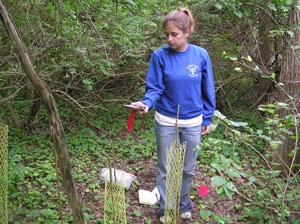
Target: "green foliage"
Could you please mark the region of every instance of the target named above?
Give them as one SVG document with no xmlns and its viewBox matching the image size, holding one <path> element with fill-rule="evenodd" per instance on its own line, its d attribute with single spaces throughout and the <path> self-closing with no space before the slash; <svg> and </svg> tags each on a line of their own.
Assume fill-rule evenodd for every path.
<svg viewBox="0 0 300 224">
<path fill-rule="evenodd" d="M 247 220 L 256 220 L 258 224 L 267 219 L 268 223 L 284 222 L 288 220 L 292 220 L 290 211 L 295 211 L 295 202 L 299 200 L 299 195 L 295 190 L 298 186 L 297 182 L 290 182 L 290 178 L 282 178 L 280 170 L 275 169 L 279 164 L 268 162 L 272 167 L 263 165 L 261 161 L 266 161 L 269 156 L 264 150 L 264 141 L 272 144 L 275 140 L 268 137 L 269 130 L 251 129 L 248 122 L 238 122 L 230 120 L 218 111 L 216 111 L 212 126 L 214 131 L 213 136 L 204 138 L 201 144 L 199 155 L 200 163 L 207 162 L 205 166 L 209 171 L 205 175 L 211 177 L 211 185 L 216 191 L 220 199 L 226 196 L 232 200 L 235 194 L 242 197 L 250 203 L 245 203 L 243 210 L 239 204 L 234 205 L 237 212 L 241 213 L 238 219 L 241 222 L 247 222 Z M 213 212 L 205 211 L 200 215 L 204 221 L 211 220 Z M 221 130 L 225 130 L 225 136 L 220 135 Z M 274 105 L 268 105 L 265 109 L 273 108 Z M 276 103 L 282 107 L 286 107 L 286 105 L 281 103 Z M 279 126 L 277 131 L 281 131 Z M 285 123 L 282 127 L 286 127 Z M 266 153 L 266 157 L 262 156 Z M 221 140 L 226 136 L 226 139 Z"/>
<path fill-rule="evenodd" d="M 101 168 L 108 166 L 107 159 L 111 157 L 111 147 L 112 141 L 117 152 L 118 162 L 125 159 L 147 158 L 152 157 L 155 151 L 155 138 L 154 133 L 147 135 L 149 129 L 153 130 L 153 124 L 152 119 L 143 120 L 137 115 L 135 120 L 135 124 L 132 132 L 141 133 L 142 141 L 146 143 L 136 146 L 133 134 L 123 134 L 127 132 L 126 123 L 130 115 L 129 111 L 123 109 L 119 104 L 111 103 L 107 112 L 102 113 L 101 121 L 98 116 L 94 118 L 90 116 L 90 120 L 102 129 L 98 129 L 93 126 L 88 126 L 80 118 L 75 118 L 72 112 L 72 108 L 68 107 L 63 103 L 58 104 L 60 114 L 64 121 L 67 143 L 73 169 L 73 176 L 75 180 L 82 188 L 83 193 L 89 202 L 86 206 L 96 203 L 100 200 L 99 196 L 104 190 L 104 184 L 100 182 L 98 178 Z M 53 153 L 53 146 L 49 131 L 34 131 L 34 133 L 29 134 L 22 130 L 12 128 L 9 138 L 9 155 L 8 178 L 9 222 L 20 220 L 22 222 L 36 221 L 37 223 L 54 222 L 58 222 L 58 204 L 56 182 Z M 62 198 L 63 208 L 67 208 L 67 197 L 63 191 L 61 195 Z M 97 220 L 92 216 L 94 211 L 89 211 L 85 216 L 87 220 Z M 67 212 L 64 216 L 64 221 L 72 221 L 71 213 Z M 41 127 L 48 127 L 47 119 L 38 124 Z M 46 116 L 46 112 L 43 108 L 38 115 L 42 117 Z M 102 130 L 106 131 L 110 135 L 106 135 Z M 130 166 L 123 169 L 131 170 Z M 150 114 L 148 118 L 152 118 Z"/>
<path fill-rule="evenodd" d="M 95 217 L 104 187 L 97 177 L 101 168 L 107 166 L 106 162 L 109 157 L 112 145 L 117 152 L 117 163 L 123 165 L 129 171 L 139 171 L 143 169 L 143 161 L 156 160 L 156 150 L 153 122 L 153 111 L 142 117 L 137 113 L 132 133 L 126 133 L 126 123 L 129 117 L 129 112 L 121 109 L 121 102 L 135 100 L 139 100 L 144 90 L 144 79 L 149 53 L 165 44 L 161 29 L 161 22 L 165 14 L 173 9 L 184 6 L 191 9 L 196 20 L 196 31 L 191 38 L 191 42 L 207 48 L 212 58 L 215 74 L 218 105 L 224 114 L 231 114 L 227 117 L 218 112 L 213 119 L 212 132 L 209 136 L 204 136 L 200 147 L 198 165 L 204 170 L 203 177 L 209 178 L 212 190 L 218 197 L 231 203 L 233 213 L 238 215 L 238 223 L 296 223 L 299 209 L 299 175 L 286 179 L 279 170 L 279 164 L 271 161 L 273 154 L 265 149 L 270 145 L 275 151 L 287 137 L 296 138 L 290 128 L 299 127 L 299 114 L 293 112 L 285 103 L 279 102 L 262 105 L 258 109 L 269 116 L 263 119 L 253 113 L 249 114 L 244 111 L 258 99 L 256 86 L 260 77 L 270 79 L 274 85 L 283 87 L 283 83 L 278 82 L 285 35 L 295 35 L 287 26 L 287 17 L 290 7 L 297 1 L 287 0 L 271 0 L 267 6 L 264 1 L 240 1 L 232 0 L 210 1 L 149 1 L 137 0 L 115 1 L 97 1 L 93 0 L 77 1 L 31 1 L 27 0 L 15 1 L 7 0 L 7 4 L 28 52 L 41 78 L 48 83 L 51 89 L 65 92 L 67 102 L 58 101 L 58 109 L 63 122 L 75 180 L 79 187 L 80 196 L 84 203 L 85 218 L 88 223 L 103 223 L 103 217 Z M 9 201 L 9 223 L 58 223 L 58 208 L 53 157 L 53 149 L 46 110 L 42 106 L 30 130 L 11 129 L 9 139 L 8 193 Z M 0 54 L 4 59 L 0 67 L 0 117 L 8 123 L 12 123 L 10 113 L 5 102 L 10 86 L 14 95 L 14 106 L 21 120 L 24 120 L 29 112 L 32 90 L 21 72 L 21 67 L 17 59 L 11 56 L 11 45 L 4 29 L 0 27 L 2 50 Z M 266 72 L 258 62 L 259 22 L 257 16 L 263 8 L 275 19 L 271 25 L 271 33 L 274 59 L 271 70 Z M 213 223 L 232 223 L 236 221 L 227 217 L 221 217 L 211 209 L 217 203 L 211 200 L 204 203 L 199 201 L 197 206 L 200 210 L 201 221 Z M 64 222 L 72 223 L 71 213 L 67 210 L 67 197 L 62 193 L 63 206 L 65 210 Z M 142 218 L 144 213 L 134 209 L 134 218 Z M 288 114 L 283 117 L 277 116 L 279 110 L 289 110 Z M 79 116 L 82 111 L 88 119 L 89 123 Z M 292 159 L 298 149 L 296 148 L 289 153 Z M 134 183 L 132 187 L 136 190 L 140 183 Z M 74 102 L 74 98 L 83 108 Z M 152 223 L 149 218 L 145 223 Z"/>
<path fill-rule="evenodd" d="M 263 128 L 264 124 L 258 117 L 246 115 L 239 121 L 232 120 L 217 111 L 213 121 L 215 129 L 209 136 L 204 136 L 199 151 L 199 165 L 207 170 L 202 176 L 211 178 L 212 191 L 217 193 L 220 198 L 227 198 L 233 202 L 232 206 L 239 215 L 239 222 L 246 222 L 250 220 L 259 220 L 263 217 L 270 222 L 278 220 L 290 220 L 294 219 L 293 212 L 299 210 L 299 206 L 296 202 L 300 196 L 294 179 L 288 184 L 277 170 L 271 170 L 260 162 L 259 153 L 265 153 L 265 141 L 268 141 L 268 131 Z M 99 202 L 104 186 L 98 179 L 100 169 L 108 166 L 106 162 L 110 155 L 112 141 L 117 155 L 117 164 L 123 161 L 133 162 L 134 166 L 124 166 L 129 171 L 138 171 L 143 169 L 143 160 L 156 159 L 155 140 L 153 122 L 153 113 L 142 117 L 137 114 L 132 133 L 126 134 L 126 123 L 129 117 L 129 111 L 122 109 L 120 105 L 115 103 L 110 103 L 107 111 L 101 112 L 101 117 L 90 117 L 90 121 L 96 124 L 100 129 L 88 125 L 80 119 L 72 114 L 72 108 L 66 107 L 64 103 L 59 103 L 60 114 L 64 121 L 67 141 L 75 181 L 81 186 L 80 191 L 86 201 L 85 206 L 93 208 L 94 204 Z M 39 223 L 47 221 L 58 221 L 58 205 L 56 193 L 55 172 L 54 168 L 52 144 L 49 138 L 49 131 L 39 132 L 31 134 L 12 128 L 9 138 L 10 145 L 8 174 L 9 178 L 9 220 L 19 221 L 34 220 Z M 208 201 L 200 215 L 204 221 L 209 220 L 213 223 L 222 221 L 230 223 L 229 217 L 222 217 L 212 211 L 209 207 L 214 206 L 214 201 Z M 91 223 L 102 223 L 101 218 L 92 217 L 94 210 L 92 209 L 86 212 L 86 218 Z M 241 201 L 240 205 L 234 202 L 236 197 L 241 195 L 253 201 Z M 67 207 L 67 197 L 62 193 L 63 208 Z M 71 213 L 64 214 L 64 220 L 72 220 Z M 136 218 L 143 217 L 137 209 L 134 213 Z M 45 120 L 40 124 L 47 128 L 48 124 Z M 132 184 L 136 191 L 139 182 Z M 248 145 L 244 143 L 249 144 L 257 149 L 257 153 Z M 287 186 L 287 191 L 283 194 L 282 189 Z M 282 199 L 284 198 L 284 206 L 282 210 Z M 41 110 L 41 117 L 46 112 Z M 201 201 L 198 206 L 204 206 Z M 137 159 L 142 163 L 136 163 Z M 270 208 L 275 208 L 275 212 Z"/>
</svg>

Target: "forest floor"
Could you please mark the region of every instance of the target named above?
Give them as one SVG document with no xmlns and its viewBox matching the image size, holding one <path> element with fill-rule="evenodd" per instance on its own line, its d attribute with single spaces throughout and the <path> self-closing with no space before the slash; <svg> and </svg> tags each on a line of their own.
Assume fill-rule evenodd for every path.
<svg viewBox="0 0 300 224">
<path fill-rule="evenodd" d="M 156 187 L 156 161 L 151 157 L 149 158 L 140 159 L 134 163 L 130 162 L 124 162 L 123 164 L 119 164 L 117 168 L 122 170 L 122 167 L 130 167 L 130 169 L 135 171 L 130 173 L 135 175 L 137 179 L 133 181 L 129 190 L 126 190 L 126 204 L 128 204 L 128 208 L 126 209 L 127 221 L 129 223 L 136 223 L 140 224 L 149 223 L 155 224 L 160 223 L 158 217 L 159 205 L 144 205 L 139 203 L 138 190 L 141 189 L 151 191 Z M 201 218 L 200 213 L 201 210 L 206 208 L 211 211 L 216 215 L 220 217 L 231 217 L 231 223 L 242 223 L 237 221 L 238 214 L 235 209 L 234 204 L 241 204 L 241 198 L 234 196 L 232 201 L 226 197 L 220 200 L 216 192 L 212 187 L 204 197 L 198 194 L 199 187 L 203 184 L 209 187 L 210 186 L 211 178 L 203 175 L 207 170 L 197 165 L 196 167 L 194 183 L 190 193 L 192 201 L 192 219 L 188 220 L 181 220 L 181 223 L 224 223 L 225 222 L 217 222 L 212 219 L 208 222 L 204 222 Z M 94 219 L 100 219 L 104 217 L 103 210 L 104 212 L 104 198 L 105 184 L 100 179 L 100 174 L 101 170 L 99 170 L 99 181 L 101 181 L 101 189 L 99 194 L 98 192 L 99 200 L 95 202 L 95 201 L 92 197 L 90 201 L 85 195 L 83 186 L 78 187 L 80 194 L 84 200 L 83 202 L 90 211 L 95 210 L 95 215 Z"/>
<path fill-rule="evenodd" d="M 218 132 L 212 132 L 209 136 L 215 136 L 219 139 L 208 146 L 204 145 L 199 151 L 195 173 L 194 183 L 190 192 L 192 203 L 192 218 L 186 221 L 181 220 L 182 224 L 186 223 L 197 224 L 203 223 L 218 224 L 240 224 L 244 223 L 255 224 L 281 224 L 285 223 L 300 224 L 298 181 L 296 185 L 291 183 L 286 194 L 285 206 L 287 210 L 284 219 L 280 210 L 282 203 L 282 197 L 269 171 L 259 162 L 259 158 L 255 153 L 251 153 L 244 148 L 235 147 L 236 152 L 233 156 L 232 143 L 222 136 L 223 131 L 221 127 Z M 136 180 L 132 182 L 130 187 L 125 193 L 127 224 L 154 224 L 159 223 L 158 213 L 160 205 L 144 205 L 139 203 L 138 193 L 140 189 L 151 191 L 156 187 L 156 168 L 155 137 L 152 116 L 147 119 L 136 118 L 134 128 L 131 133 L 127 133 L 126 124 L 129 115 L 113 116 L 109 114 L 104 115 L 111 119 L 110 123 L 100 120 L 97 124 L 109 132 L 112 136 L 106 136 L 101 130 L 88 128 L 85 123 L 75 122 L 67 114 L 65 119 L 66 135 L 74 179 L 86 219 L 88 224 L 104 224 L 104 216 L 105 183 L 100 179 L 102 169 L 108 167 L 111 157 L 112 140 L 116 157 L 116 168 L 136 176 Z M 29 135 L 15 129 L 11 129 L 9 152 L 10 150 L 9 181 L 10 191 L 8 200 L 9 218 L 9 224 L 27 224 L 59 223 L 55 172 L 52 154 L 52 143 L 46 131 L 46 125 L 40 125 Z M 223 184 L 212 188 L 212 180 L 218 175 L 222 176 L 237 186 L 238 191 L 228 195 L 222 196 Z M 235 168 L 240 177 L 226 175 L 226 171 L 211 164 L 222 156 L 228 161 L 228 166 Z M 61 193 L 64 223 L 73 223 L 72 217 L 65 190 L 61 187 Z M 201 196 L 198 191 L 202 184 L 210 188 L 206 196 Z M 284 179 L 280 177 L 276 181 L 284 186 Z M 207 142 L 207 136 L 202 138 L 202 143 Z M 223 144 L 216 149 L 218 142 Z M 118 122 L 111 117 L 118 117 Z"/>
</svg>

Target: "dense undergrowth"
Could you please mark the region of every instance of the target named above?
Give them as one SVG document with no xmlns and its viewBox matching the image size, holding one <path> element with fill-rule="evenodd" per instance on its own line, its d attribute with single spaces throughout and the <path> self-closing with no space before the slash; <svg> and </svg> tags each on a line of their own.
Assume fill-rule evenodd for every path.
<svg viewBox="0 0 300 224">
<path fill-rule="evenodd" d="M 164 1 L 97 1 L 93 0 L 81 1 L 6 1 L 7 5 L 28 53 L 40 77 L 48 84 L 55 96 L 62 100 L 57 104 L 64 128 L 74 176 L 87 223 L 103 223 L 101 203 L 103 204 L 104 184 L 98 179 L 101 169 L 108 166 L 113 146 L 117 155 L 117 167 L 130 172 L 139 172 L 147 168 L 144 163 L 156 160 L 153 111 L 145 116 L 136 115 L 133 131 L 128 135 L 126 128 L 129 112 L 121 107 L 119 103 L 143 94 L 146 71 L 151 53 L 166 43 L 160 26 L 164 15 L 173 9 L 184 6 L 191 9 L 196 23 L 195 32 L 189 41 L 208 50 L 214 68 L 217 105 L 227 117 L 217 112 L 214 118 L 215 131 L 204 137 L 199 152 L 198 164 L 204 182 L 216 196 L 208 201 L 197 199 L 197 190 L 193 189 L 193 202 L 200 211 L 199 219 L 193 220 L 194 224 L 203 223 L 299 223 L 299 172 L 286 174 L 279 171 L 279 164 L 274 163 L 274 156 L 270 148 L 277 150 L 278 145 L 289 138 L 296 139 L 295 147 L 289 152 L 291 159 L 298 148 L 299 112 L 290 110 L 286 103 L 266 100 L 260 101 L 264 95 L 272 98 L 276 94 L 274 86 L 284 86 L 279 82 L 286 35 L 293 35 L 287 24 L 288 12 L 294 1 L 249 1 Z M 14 128 L 13 110 L 22 123 L 26 120 L 31 106 L 39 100 L 22 71 L 22 67 L 13 50 L 11 42 L 4 27 L 0 25 L 1 47 L 0 118 L 9 125 L 9 169 L 8 176 L 9 182 L 8 195 L 9 223 L 59 223 L 57 191 L 52 139 L 46 112 L 43 105 L 30 127 L 23 130 Z M 136 205 L 128 215 L 128 223 L 154 223 L 151 216 Z M 62 188 L 62 203 L 65 223 L 72 223 L 72 217 L 65 193 Z M 266 39 L 260 36 L 263 27 L 271 27 L 265 36 L 272 35 L 270 48 L 266 50 L 259 43 Z M 223 215 L 213 208 L 225 201 L 229 201 L 232 213 Z M 133 202 L 129 196 L 141 184 L 136 181 L 127 193 L 126 202 L 129 211 Z M 268 69 L 261 57 L 268 50 L 273 64 Z M 270 21 L 260 18 L 263 7 L 274 20 Z M 271 82 L 269 90 L 260 86 L 264 78 Z M 264 119 L 254 114 L 257 107 L 264 112 Z M 278 116 L 278 110 L 289 110 L 288 115 Z M 295 168 L 300 164 L 292 164 Z M 66 102 L 76 107 L 68 106 Z"/>
<path fill-rule="evenodd" d="M 218 200 L 210 200 L 205 206 L 200 200 L 196 201 L 201 209 L 200 214 L 201 218 L 194 223 L 280 223 L 299 223 L 299 176 L 286 178 L 282 176 L 280 171 L 273 168 L 277 166 L 268 162 L 268 157 L 265 151 L 266 139 L 263 120 L 258 116 L 243 115 L 236 121 L 227 118 L 217 111 L 213 121 L 215 129 L 209 136 L 204 136 L 199 150 L 198 165 L 204 170 L 203 177 L 211 180 L 210 191 L 217 192 Z M 101 169 L 108 166 L 108 161 L 111 157 L 111 148 L 115 149 L 117 160 L 117 167 L 129 172 L 138 171 L 143 168 L 143 161 L 156 160 L 155 141 L 152 110 L 147 116 L 136 115 L 132 132 L 128 134 L 125 126 L 130 112 L 122 108 L 120 104 L 112 103 L 108 104 L 107 111 L 102 111 L 96 116 L 90 116 L 88 122 L 77 114 L 73 114 L 73 109 L 60 102 L 59 109 L 64 128 L 75 181 L 83 204 L 86 223 L 103 223 L 103 218 L 96 217 L 94 212 L 100 209 L 95 207 L 95 202 L 102 200 L 104 183 L 100 181 L 99 177 Z M 58 216 L 58 204 L 52 140 L 48 127 L 46 111 L 42 108 L 31 130 L 20 130 L 10 127 L 9 134 L 9 156 L 8 161 L 9 167 L 8 174 L 9 184 L 8 195 L 9 223 L 60 223 Z M 231 201 L 232 207 L 235 212 L 234 217 L 224 216 L 215 213 L 213 209 L 215 202 L 225 199 Z M 62 189 L 61 197 L 64 216 L 64 223 L 72 223 L 72 215 L 67 203 L 67 198 Z M 136 223 L 143 212 L 135 208 L 133 214 L 129 214 L 128 223 Z M 131 206 L 130 201 L 127 197 L 127 209 Z M 146 223 L 153 223 L 150 216 Z M 135 191 L 135 182 L 130 191 Z M 130 216 L 135 215 L 135 222 Z M 126 166 L 118 167 L 121 164 L 127 164 Z"/>
<path fill-rule="evenodd" d="M 132 163 L 141 157 L 148 158 L 153 155 L 154 141 L 153 132 L 150 136 L 148 132 L 151 127 L 152 123 L 150 119 L 141 119 L 137 118 L 134 124 L 135 134 L 127 134 L 126 124 L 129 115 L 129 111 L 124 109 L 119 105 L 111 105 L 108 111 L 102 111 L 96 118 L 92 118 L 88 121 L 95 124 L 90 126 L 90 124 L 71 112 L 73 112 L 71 108 L 66 108 L 63 104 L 60 106 L 61 112 L 61 118 L 63 122 L 68 149 L 73 169 L 73 173 L 76 183 L 84 189 L 85 197 L 89 198 L 100 191 L 99 175 L 102 168 L 108 166 L 108 160 L 111 159 L 111 148 L 114 147 L 117 152 L 117 156 L 118 160 L 127 160 Z M 32 131 L 10 128 L 9 139 L 9 205 L 9 223 L 28 223 L 35 221 L 38 223 L 58 223 L 58 215 L 57 211 L 58 207 L 55 169 L 54 165 L 53 146 L 47 121 L 47 116 L 43 108 L 39 115 L 39 119 L 34 122 Z M 62 197 L 63 207 L 67 207 L 67 197 L 63 193 Z M 71 213 L 67 213 L 63 219 L 67 222 L 71 220 Z M 85 212 L 87 220 L 93 215 Z M 126 171 L 130 171 L 129 167 L 125 167 Z M 93 200 L 100 200 L 96 196 Z M 98 223 L 96 219 L 94 223 Z"/>
</svg>

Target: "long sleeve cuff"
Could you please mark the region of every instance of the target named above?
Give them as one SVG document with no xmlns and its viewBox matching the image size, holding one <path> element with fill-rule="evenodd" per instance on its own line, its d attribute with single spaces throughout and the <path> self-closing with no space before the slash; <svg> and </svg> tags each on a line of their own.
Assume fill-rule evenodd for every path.
<svg viewBox="0 0 300 224">
<path fill-rule="evenodd" d="M 147 105 L 148 106 L 148 110 L 149 110 L 153 109 L 152 102 L 149 100 L 148 99 L 144 99 L 144 100 L 139 101 Z"/>
<path fill-rule="evenodd" d="M 203 118 L 202 126 L 210 126 L 211 124 L 211 118 L 205 118 L 204 120 Z"/>
</svg>

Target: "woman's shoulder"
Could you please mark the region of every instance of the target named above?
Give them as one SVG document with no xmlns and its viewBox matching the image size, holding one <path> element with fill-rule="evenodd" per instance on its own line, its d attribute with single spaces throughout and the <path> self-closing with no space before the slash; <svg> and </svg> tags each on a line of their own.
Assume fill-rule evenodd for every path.
<svg viewBox="0 0 300 224">
<path fill-rule="evenodd" d="M 200 46 L 192 44 L 189 44 L 190 47 L 196 51 L 203 53 L 207 53 L 207 50 L 204 48 Z"/>
<path fill-rule="evenodd" d="M 162 47 L 158 49 L 153 52 L 152 52 L 151 56 L 152 60 L 160 60 L 158 61 L 163 62 L 167 56 L 168 54 L 169 56 L 169 46 L 166 46 Z"/>
<path fill-rule="evenodd" d="M 165 46 L 164 46 L 154 51 L 153 54 L 155 54 L 159 56 L 163 55 L 169 52 L 170 51 L 170 47 L 167 45 Z"/>
</svg>

